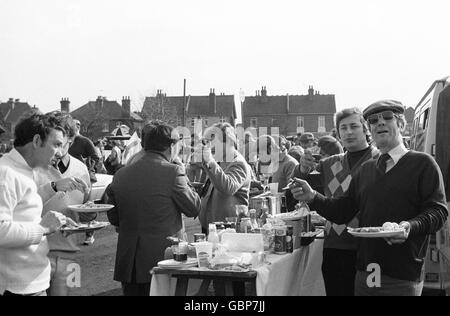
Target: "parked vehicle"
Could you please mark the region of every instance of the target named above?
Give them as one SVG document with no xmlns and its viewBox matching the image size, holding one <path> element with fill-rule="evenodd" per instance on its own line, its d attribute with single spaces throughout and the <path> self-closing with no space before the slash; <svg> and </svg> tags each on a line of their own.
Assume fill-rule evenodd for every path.
<svg viewBox="0 0 450 316">
<path fill-rule="evenodd" d="M 442 172 L 446 189 L 447 202 L 450 208 L 450 95 L 450 76 L 436 81 L 431 86 L 415 108 L 413 131 L 410 141 L 411 149 L 428 153 L 432 155 L 436 160 Z M 426 273 L 426 286 L 436 287 L 450 295 L 450 224 L 448 220 L 446 226 L 439 232 L 431 238 L 430 250 L 427 256 L 425 265 Z"/>
</svg>

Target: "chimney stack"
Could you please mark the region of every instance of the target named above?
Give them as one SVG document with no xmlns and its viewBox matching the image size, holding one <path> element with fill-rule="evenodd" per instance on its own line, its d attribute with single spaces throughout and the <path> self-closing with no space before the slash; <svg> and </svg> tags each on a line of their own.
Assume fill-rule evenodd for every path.
<svg viewBox="0 0 450 316">
<path fill-rule="evenodd" d="M 313 86 L 309 86 L 308 93 L 310 100 L 311 100 L 314 94 L 314 91 Z"/>
<path fill-rule="evenodd" d="M 261 96 L 263 97 L 267 97 L 267 91 L 265 86 L 263 86 L 261 90 Z"/>
<path fill-rule="evenodd" d="M 105 97 L 99 96 L 98 95 L 96 102 L 96 108 L 97 112 L 101 112 L 103 108 L 104 98 Z"/>
<path fill-rule="evenodd" d="M 215 89 L 210 89 L 209 100 L 209 107 L 210 113 L 215 114 L 217 111 L 217 102 L 215 93 Z"/>
<path fill-rule="evenodd" d="M 129 118 L 131 115 L 131 100 L 129 96 L 128 97 L 124 96 L 122 99 L 122 108 L 124 109 L 128 116 Z"/>
<path fill-rule="evenodd" d="M 8 102 L 7 102 L 11 111 L 14 110 L 15 106 L 14 98 L 9 98 Z"/>
<path fill-rule="evenodd" d="M 70 113 L 70 103 L 69 98 L 62 98 L 60 102 L 61 108 L 61 112 L 66 113 Z"/>
</svg>

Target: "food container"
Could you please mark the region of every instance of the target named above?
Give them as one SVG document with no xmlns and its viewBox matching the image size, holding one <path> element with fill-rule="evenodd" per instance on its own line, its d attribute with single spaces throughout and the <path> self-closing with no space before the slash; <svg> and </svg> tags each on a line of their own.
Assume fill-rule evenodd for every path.
<svg viewBox="0 0 450 316">
<path fill-rule="evenodd" d="M 277 254 L 286 254 L 286 233 L 287 227 L 285 226 L 276 226 L 275 228 L 274 247 L 274 253 Z"/>
<path fill-rule="evenodd" d="M 213 244 L 210 242 L 197 242 L 199 243 L 195 243 L 196 255 L 197 253 L 198 266 L 201 268 L 208 268 L 212 259 Z"/>
</svg>

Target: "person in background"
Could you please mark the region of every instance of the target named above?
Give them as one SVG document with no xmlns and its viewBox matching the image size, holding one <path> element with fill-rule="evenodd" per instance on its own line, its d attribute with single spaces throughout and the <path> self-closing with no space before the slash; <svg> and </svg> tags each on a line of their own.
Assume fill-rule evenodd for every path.
<svg viewBox="0 0 450 316">
<path fill-rule="evenodd" d="M 60 112 L 53 114 L 59 119 L 61 126 L 65 129 L 64 143 L 61 152 L 56 154 L 55 159 L 47 168 L 40 169 L 36 174 L 36 183 L 38 186 L 38 192 L 44 202 L 43 211 L 44 215 L 51 210 L 59 212 L 72 219 L 77 222 L 79 221 L 78 215 L 68 209 L 68 205 L 76 205 L 85 203 L 88 199 L 90 190 L 90 177 L 87 168 L 82 162 L 68 154 L 68 151 L 75 138 L 76 128 L 72 118 L 69 114 L 63 114 Z M 51 276 L 50 287 L 47 291 L 48 296 L 67 296 L 71 289 L 66 285 L 72 271 L 69 266 L 75 262 L 74 254 L 80 251 L 78 244 L 77 235 L 65 236 L 61 231 L 56 233 L 48 237 L 48 242 L 50 251 L 48 256 L 51 264 Z M 86 221 L 86 215 L 93 216 L 85 213 L 82 220 Z"/>
<path fill-rule="evenodd" d="M 80 134 L 81 124 L 79 120 L 74 120 L 76 128 L 76 136 L 74 141 L 69 150 L 69 154 L 87 165 L 89 171 L 95 175 L 95 171 L 94 168 L 100 159 L 100 157 L 98 156 L 93 143 L 90 139 Z"/>
<path fill-rule="evenodd" d="M 307 180 L 313 186 L 315 190 L 323 193 L 328 197 L 337 198 L 344 195 L 348 189 L 349 182 L 364 162 L 378 157 L 379 153 L 377 149 L 369 145 L 370 141 L 370 131 L 361 111 L 357 108 L 347 108 L 337 113 L 335 117 L 335 124 L 338 136 L 348 151 L 344 154 L 339 142 L 331 136 L 325 136 L 319 139 L 318 143 L 323 158 L 318 164 L 312 156 L 304 156 L 294 173 L 294 177 Z M 358 240 L 347 232 L 347 225 L 337 225 L 327 220 L 325 231 L 325 237 L 323 255 L 322 271 L 325 283 L 326 292 L 328 296 L 353 296 L 356 271 L 356 253 Z M 346 224 L 352 227 L 358 227 L 359 223 L 356 217 Z M 309 174 L 314 171 L 320 174 Z"/>
<path fill-rule="evenodd" d="M 342 146 L 339 141 L 335 138 L 329 135 L 328 135 L 320 138 L 319 138 L 318 142 L 318 146 L 320 150 L 320 155 L 322 159 L 325 158 L 335 155 L 342 154 L 344 151 Z"/>
<path fill-rule="evenodd" d="M 49 287 L 51 269 L 50 262 L 47 256 L 49 249 L 46 237 L 54 233 L 67 223 L 74 223 L 61 213 L 51 211 L 42 216 L 43 203 L 38 191 L 35 181 L 35 172 L 40 168 L 47 168 L 64 145 L 64 129 L 53 115 L 45 115 L 38 113 L 34 113 L 20 120 L 15 129 L 14 149 L 0 159 L 0 296 L 46 296 L 46 291 Z"/>
<path fill-rule="evenodd" d="M 185 171 L 184 166 L 173 163 L 173 159 L 179 151 L 180 141 L 178 133 L 170 126 L 160 122 L 155 122 L 147 126 L 144 135 L 144 143 L 145 155 L 134 163 L 119 170 L 114 177 L 112 184 L 106 190 L 107 202 L 116 206 L 108 212 L 108 218 L 112 225 L 116 226 L 119 234 L 118 238 L 114 280 L 121 282 L 125 296 L 148 296 L 150 291 L 151 277 L 150 271 L 160 261 L 164 259 L 165 250 L 170 244 L 166 237 L 179 235 L 182 228 L 182 214 L 191 217 L 196 217 L 199 213 L 201 201 L 194 189 L 189 186 Z"/>
<path fill-rule="evenodd" d="M 249 205 L 249 193 L 251 181 L 251 169 L 244 158 L 237 149 L 237 140 L 234 128 L 228 123 L 219 123 L 214 125 L 205 132 L 205 138 L 208 144 L 195 150 L 194 155 L 196 161 L 201 161 L 202 166 L 208 178 L 203 189 L 201 211 L 199 217 L 203 232 L 206 233 L 208 228 L 208 224 L 218 221 L 225 221 L 225 217 L 236 217 L 235 205 Z"/>
<path fill-rule="evenodd" d="M 98 182 L 95 173 L 95 167 L 98 163 L 100 161 L 100 157 L 98 156 L 94 145 L 90 139 L 80 134 L 81 126 L 80 121 L 75 119 L 74 121 L 76 129 L 76 135 L 74 140 L 69 149 L 69 154 L 73 157 L 79 160 L 84 163 L 87 167 L 90 175 L 90 182 L 93 183 Z M 92 245 L 95 241 L 94 232 L 87 232 L 85 240 L 83 245 Z"/>
<path fill-rule="evenodd" d="M 104 143 L 102 139 L 98 139 L 98 140 L 94 142 L 94 144 L 97 156 L 99 157 L 99 159 L 95 167 L 95 172 L 99 174 L 105 174 L 108 172 L 107 171 L 104 165 L 104 160 L 105 156 L 104 151 Z"/>
<path fill-rule="evenodd" d="M 428 249 L 430 236 L 442 228 L 448 217 L 448 211 L 442 174 L 435 160 L 428 154 L 405 149 L 401 134 L 405 128 L 404 106 L 396 100 L 382 100 L 372 104 L 364 110 L 363 115 L 370 125 L 370 131 L 381 154 L 379 158 L 366 161 L 352 177 L 345 195 L 335 198 L 327 198 L 313 190 L 306 181 L 296 178 L 296 187 L 292 189 L 293 196 L 301 201 L 309 202 L 312 209 L 337 224 L 346 224 L 359 212 L 360 227 L 379 227 L 389 223 L 397 223 L 401 229 L 401 234 L 394 237 L 379 239 L 360 238 L 358 242 L 356 266 L 355 291 L 356 296 L 396 296 L 421 296 L 424 279 L 424 260 Z M 379 282 L 378 286 L 372 287 L 369 281 L 375 274 L 371 274 L 374 266 L 378 266 L 379 275 L 375 277 Z"/>
<path fill-rule="evenodd" d="M 315 144 L 315 138 L 313 134 L 311 133 L 304 133 L 299 137 L 298 142 L 298 143 L 304 150 L 313 148 Z"/>
</svg>

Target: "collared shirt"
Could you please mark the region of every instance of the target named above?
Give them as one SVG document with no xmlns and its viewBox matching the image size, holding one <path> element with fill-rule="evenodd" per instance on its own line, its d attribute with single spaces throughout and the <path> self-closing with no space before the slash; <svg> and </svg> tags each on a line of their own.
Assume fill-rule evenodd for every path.
<svg viewBox="0 0 450 316">
<path fill-rule="evenodd" d="M 400 143 L 399 145 L 388 152 L 388 153 L 391 158 L 387 160 L 386 165 L 386 172 L 390 171 L 407 152 L 408 154 L 408 149 L 405 147 L 403 143 Z"/>
<path fill-rule="evenodd" d="M 14 149 L 0 159 L 0 273 L 2 281 L 2 290 L 6 290 L 16 294 L 31 294 L 40 292 L 49 288 L 50 274 L 50 263 L 47 257 L 48 249 L 47 239 L 43 237 L 44 229 L 40 224 L 43 205 L 34 180 L 35 172 L 16 149 Z"/>
</svg>

